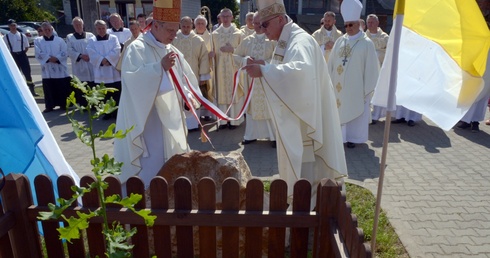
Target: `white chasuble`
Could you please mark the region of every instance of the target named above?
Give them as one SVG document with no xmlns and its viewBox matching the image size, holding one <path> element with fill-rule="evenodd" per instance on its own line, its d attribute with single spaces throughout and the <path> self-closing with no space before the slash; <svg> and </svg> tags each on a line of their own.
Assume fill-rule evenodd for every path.
<svg viewBox="0 0 490 258">
<path fill-rule="evenodd" d="M 272 120 L 276 129 L 279 175 L 291 185 L 300 178 L 307 178 L 313 184 L 312 191 L 316 195 L 316 186 L 321 178 L 337 179 L 347 175 L 347 170 L 338 114 L 335 103 L 335 97 L 328 73 L 325 72 L 326 64 L 319 47 L 315 40 L 289 18 L 289 23 L 285 25 L 278 41 L 271 63 L 261 67 L 262 80 L 267 99 L 271 109 Z M 292 195 L 292 187 L 287 194 Z M 313 203 L 317 198 L 312 198 Z"/>
<path fill-rule="evenodd" d="M 373 43 L 367 38 L 363 32 L 359 32 L 356 36 L 350 37 L 346 34 L 337 40 L 332 50 L 328 63 L 328 71 L 330 75 L 337 99 L 336 102 L 339 112 L 340 122 L 344 124 L 360 116 L 365 110 L 364 105 L 373 92 L 378 78 L 379 70 L 379 64 Z"/>
<path fill-rule="evenodd" d="M 161 44 L 148 32 L 131 43 L 127 48 L 122 66 L 122 90 L 116 125 L 116 130 L 124 130 L 134 126 L 133 130 L 123 139 L 116 139 L 114 145 L 114 153 L 116 161 L 123 162 L 122 173 L 119 177 L 123 184 L 130 177 L 136 175 L 142 178 L 146 187 L 167 159 L 176 154 L 188 152 L 187 133 L 183 111 L 183 102 L 173 83 L 161 65 L 161 60 L 170 50 L 179 55 L 179 60 L 172 69 L 175 73 L 180 84 L 184 86 L 187 94 L 189 85 L 185 84 L 184 75 L 188 77 L 191 84 L 197 85 L 197 81 L 191 69 L 180 52 L 174 46 Z"/>
</svg>

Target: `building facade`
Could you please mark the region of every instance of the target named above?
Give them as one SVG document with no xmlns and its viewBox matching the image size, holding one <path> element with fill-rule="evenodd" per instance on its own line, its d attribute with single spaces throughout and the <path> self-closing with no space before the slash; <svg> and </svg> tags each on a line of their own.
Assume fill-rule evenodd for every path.
<svg viewBox="0 0 490 258">
<path fill-rule="evenodd" d="M 63 0 L 64 11 L 65 15 L 65 24 L 71 24 L 72 17 L 79 16 L 85 20 L 93 20 L 93 17 L 97 17 L 97 19 L 102 19 L 107 21 L 111 13 L 116 13 L 120 14 L 126 26 L 128 25 L 130 19 L 136 18 L 138 14 L 142 13 L 149 15 L 153 10 L 153 0 Z M 200 13 L 201 4 L 201 0 L 182 0 L 182 11 L 180 15 L 194 17 Z"/>
</svg>

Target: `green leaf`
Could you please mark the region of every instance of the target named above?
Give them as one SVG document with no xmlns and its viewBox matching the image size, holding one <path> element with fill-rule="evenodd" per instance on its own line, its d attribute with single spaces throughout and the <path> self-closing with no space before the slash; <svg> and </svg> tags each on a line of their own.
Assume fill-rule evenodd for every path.
<svg viewBox="0 0 490 258">
<path fill-rule="evenodd" d="M 150 227 L 154 225 L 154 222 L 157 216 L 153 215 L 150 215 L 151 211 L 147 209 L 141 209 L 143 210 L 135 211 L 135 213 L 142 217 L 145 221 L 145 224 Z"/>
<path fill-rule="evenodd" d="M 65 239 L 71 243 L 72 238 L 73 239 L 79 239 L 80 237 L 80 230 L 83 230 L 88 228 L 89 224 L 89 218 L 94 217 L 94 213 L 85 214 L 80 212 L 77 212 L 78 218 L 73 217 L 67 218 L 63 216 L 68 224 L 66 227 L 64 227 L 58 228 L 58 232 L 60 233 L 60 239 Z"/>
</svg>

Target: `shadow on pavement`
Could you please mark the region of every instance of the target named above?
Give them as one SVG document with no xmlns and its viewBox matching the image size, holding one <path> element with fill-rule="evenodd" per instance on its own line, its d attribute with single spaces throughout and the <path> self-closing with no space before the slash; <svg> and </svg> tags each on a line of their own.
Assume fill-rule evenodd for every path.
<svg viewBox="0 0 490 258">
<path fill-rule="evenodd" d="M 406 123 L 398 124 L 391 124 L 390 130 L 389 143 L 400 143 L 402 140 L 408 142 L 424 147 L 427 152 L 432 153 L 440 153 L 439 148 L 447 148 L 451 147 L 451 142 L 449 138 L 443 130 L 436 126 L 429 125 L 424 121 L 418 121 L 414 127 L 409 127 Z M 375 125 L 371 125 L 370 128 L 369 140 L 373 142 L 370 146 L 382 148 L 385 121 L 379 122 Z"/>
<path fill-rule="evenodd" d="M 462 129 L 455 127 L 454 130 L 455 134 L 456 134 L 472 142 L 472 143 L 480 145 L 487 148 L 490 148 L 490 135 L 487 133 L 481 130 L 478 132 L 473 132 L 469 129 Z M 487 126 L 485 125 L 483 124 L 483 126 Z M 482 125 L 481 123 L 480 126 Z"/>
</svg>

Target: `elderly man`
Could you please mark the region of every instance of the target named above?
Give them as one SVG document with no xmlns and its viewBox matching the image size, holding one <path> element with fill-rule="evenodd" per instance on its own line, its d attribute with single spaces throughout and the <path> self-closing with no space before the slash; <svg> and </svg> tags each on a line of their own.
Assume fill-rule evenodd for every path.
<svg viewBox="0 0 490 258">
<path fill-rule="evenodd" d="M 243 38 L 242 32 L 232 25 L 233 15 L 232 10 L 225 8 L 220 11 L 220 17 L 222 22 L 221 26 L 212 32 L 213 43 L 213 47 L 216 51 L 216 69 L 215 73 L 216 79 L 216 89 L 218 92 L 218 97 L 217 102 L 218 106 L 222 111 L 226 112 L 231 102 L 232 104 L 228 115 L 231 117 L 237 117 L 241 108 L 243 105 L 243 89 L 239 88 L 237 90 L 236 98 L 232 100 L 232 93 L 234 85 L 233 81 L 233 77 L 238 68 L 234 65 L 233 53 L 235 49 L 240 43 Z M 227 121 L 220 121 L 219 129 L 224 129 L 227 127 L 232 130 L 234 129 L 243 122 L 243 118 L 238 119 L 226 122 Z"/>
<path fill-rule="evenodd" d="M 35 56 L 41 65 L 43 86 L 45 102 L 45 108 L 44 113 L 53 111 L 54 107 L 59 106 L 62 110 L 66 109 L 66 99 L 70 90 L 70 83 L 71 77 L 69 76 L 67 64 L 67 45 L 63 39 L 52 34 L 52 27 L 50 23 L 45 22 L 40 26 L 43 28 L 44 36 L 39 38 L 35 42 Z"/>
<path fill-rule="evenodd" d="M 312 209 L 316 201 L 316 187 L 320 179 L 324 178 L 339 179 L 347 174 L 344 150 L 342 143 L 339 119 L 335 103 L 335 97 L 322 53 L 318 43 L 305 31 L 293 22 L 285 13 L 285 7 L 282 0 L 259 0 L 258 3 L 261 26 L 269 39 L 278 42 L 272 59 L 270 63 L 266 63 L 262 60 L 250 60 L 245 68 L 249 76 L 260 79 L 264 88 L 267 101 L 271 111 L 271 118 L 276 129 L 277 151 L 279 175 L 291 185 L 300 178 L 306 178 L 313 184 L 312 191 L 313 197 L 311 201 Z M 294 189 L 288 188 L 288 196 L 292 195 Z"/>
<path fill-rule="evenodd" d="M 330 11 L 324 12 L 323 22 L 323 26 L 312 34 L 312 35 L 320 46 L 321 49 L 324 55 L 325 61 L 327 62 L 331 52 L 331 50 L 336 40 L 343 35 L 341 31 L 335 26 L 336 22 L 336 14 Z"/>
<path fill-rule="evenodd" d="M 337 105 L 339 112 L 340 121 L 342 125 L 343 139 L 347 144 L 347 148 L 354 148 L 356 143 L 363 143 L 367 141 L 368 137 L 368 128 L 371 117 L 370 106 L 370 99 L 375 88 L 379 72 L 379 63 L 376 55 L 376 51 L 372 42 L 360 29 L 360 24 L 359 19 L 362 8 L 362 4 L 357 0 L 344 0 L 341 6 L 341 13 L 345 22 L 346 34 L 337 40 L 332 50 L 332 54 L 328 61 L 328 71 L 331 76 L 332 81 L 337 97 Z"/>
<path fill-rule="evenodd" d="M 12 19 L 8 19 L 9 31 L 3 38 L 3 39 L 8 47 L 13 58 L 16 64 L 19 69 L 23 74 L 26 80 L 27 85 L 30 91 L 33 96 L 39 96 L 34 90 L 35 85 L 32 80 L 31 74 L 31 70 L 29 60 L 26 53 L 27 53 L 29 47 L 29 43 L 27 37 L 23 34 L 18 31 L 16 21 Z"/>
<path fill-rule="evenodd" d="M 121 92 L 121 79 L 119 71 L 116 70 L 116 66 L 120 58 L 121 46 L 116 36 L 107 33 L 107 24 L 102 20 L 96 20 L 94 24 L 96 29 L 97 35 L 95 38 L 91 38 L 87 46 L 87 50 L 94 72 L 94 82 L 97 84 L 104 83 L 106 87 L 116 88 L 118 92 L 108 93 L 106 96 L 108 99 L 112 97 L 118 105 Z M 104 121 L 116 116 L 115 112 L 112 114 L 108 114 L 103 117 Z"/>
<path fill-rule="evenodd" d="M 94 82 L 94 78 L 93 67 L 89 61 L 90 59 L 86 49 L 88 44 L 89 40 L 95 37 L 92 33 L 84 31 L 84 24 L 83 20 L 79 17 L 75 17 L 72 21 L 73 29 L 74 27 L 75 32 L 67 35 L 67 40 L 68 54 L 71 60 L 72 66 L 72 75 L 77 77 L 81 82 L 87 82 L 91 86 L 95 86 Z M 84 99 L 80 90 L 74 89 L 76 93 L 76 98 L 79 104 L 84 105 L 88 104 L 85 99 Z"/>
<path fill-rule="evenodd" d="M 116 126 L 117 131 L 135 126 L 125 139 L 116 139 L 114 145 L 114 153 L 116 161 L 123 162 L 122 173 L 119 177 L 124 184 L 129 177 L 138 175 L 147 186 L 166 161 L 174 155 L 189 151 L 184 118 L 182 97 L 177 89 L 177 85 L 170 75 L 171 71 L 183 85 L 180 85 L 186 87 L 185 74 L 193 85 L 197 85 L 197 80 L 183 55 L 171 44 L 175 37 L 179 27 L 180 11 L 180 3 L 176 3 L 175 0 L 155 0 L 154 5 L 154 15 L 151 30 L 131 43 L 128 47 L 122 67 L 123 88 Z M 175 12 L 173 16 L 162 15 L 170 11 Z"/>
<path fill-rule="evenodd" d="M 275 134 L 275 129 L 270 117 L 269 110 L 261 80 L 256 80 L 249 106 L 247 110 L 245 133 L 243 139 L 242 144 L 248 144 L 254 142 L 258 139 L 267 139 L 271 141 L 272 147 L 276 147 Z M 245 38 L 236 49 L 234 53 L 236 63 L 239 68 L 246 65 L 248 59 L 255 60 L 263 60 L 266 62 L 270 62 L 276 43 L 267 39 L 264 33 L 264 29 L 260 25 L 260 17 L 258 13 L 253 14 L 253 24 L 255 33 Z M 244 88 L 248 88 L 250 84 L 249 77 L 245 75 L 241 82 Z"/>
<path fill-rule="evenodd" d="M 244 38 L 253 34 L 255 31 L 253 23 L 253 19 L 254 13 L 252 12 L 250 12 L 246 14 L 246 20 L 245 18 L 246 24 L 240 28 Z"/>
<path fill-rule="evenodd" d="M 369 14 L 367 18 L 367 27 L 366 36 L 371 39 L 375 46 L 378 59 L 379 59 L 380 66 L 382 65 L 384 58 L 389 37 L 387 33 L 385 33 L 382 29 L 378 27 L 379 25 L 379 21 L 378 17 L 374 14 Z"/>
<path fill-rule="evenodd" d="M 109 20 L 112 27 L 113 28 L 107 29 L 107 34 L 111 34 L 117 36 L 118 40 L 121 45 L 121 51 L 122 49 L 124 44 L 127 40 L 131 38 L 131 32 L 128 28 L 124 28 L 124 24 L 122 19 L 118 13 L 112 13 Z"/>
<path fill-rule="evenodd" d="M 194 20 L 194 25 L 195 29 L 194 30 L 195 34 L 201 37 L 204 41 L 209 52 L 213 51 L 212 50 L 212 45 L 211 34 L 207 29 L 208 23 L 206 19 L 203 15 L 198 15 Z M 209 58 L 213 58 L 215 56 L 209 56 Z"/>
<path fill-rule="evenodd" d="M 207 81 L 211 79 L 210 72 L 210 64 L 208 54 L 209 54 L 205 43 L 203 39 L 194 33 L 192 26 L 193 23 L 191 17 L 186 16 L 180 19 L 180 30 L 172 43 L 176 48 L 182 52 L 186 60 L 191 67 L 199 82 L 199 86 L 201 90 L 207 98 Z M 189 130 L 198 129 L 199 123 L 190 111 L 186 111 L 186 122 Z M 197 118 L 200 118 L 200 113 L 198 111 Z"/>
</svg>

